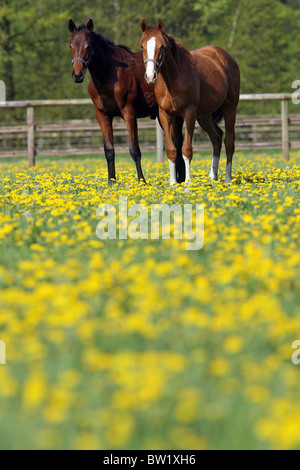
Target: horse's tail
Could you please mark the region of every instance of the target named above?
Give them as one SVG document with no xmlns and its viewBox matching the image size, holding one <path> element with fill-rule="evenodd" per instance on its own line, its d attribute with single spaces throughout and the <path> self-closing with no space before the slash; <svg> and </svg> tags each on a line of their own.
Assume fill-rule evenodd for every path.
<svg viewBox="0 0 300 470">
<path fill-rule="evenodd" d="M 222 107 L 221 107 L 215 111 L 212 115 L 212 119 L 215 124 L 219 124 L 223 118 L 224 117 L 222 109 Z"/>
</svg>

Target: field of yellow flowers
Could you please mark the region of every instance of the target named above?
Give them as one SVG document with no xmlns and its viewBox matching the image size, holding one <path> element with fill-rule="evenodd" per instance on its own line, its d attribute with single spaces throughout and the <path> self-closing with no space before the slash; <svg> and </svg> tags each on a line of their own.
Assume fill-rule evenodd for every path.
<svg viewBox="0 0 300 470">
<path fill-rule="evenodd" d="M 300 449 L 300 409 L 299 396 L 300 368 L 291 361 L 293 340 L 300 339 L 300 254 L 299 250 L 300 216 L 299 200 L 300 152 L 294 151 L 288 168 L 279 153 L 235 153 L 233 184 L 224 185 L 225 158 L 221 158 L 220 181 L 213 184 L 209 180 L 210 156 L 195 154 L 192 166 L 192 181 L 188 192 L 183 184 L 170 187 L 167 162 L 160 166 L 152 156 L 142 158 L 147 185 L 137 183 L 134 165 L 129 156 L 117 160 L 117 184 L 108 187 L 105 158 L 43 159 L 30 171 L 25 160 L 0 164 L 0 339 L 6 343 L 6 365 L 0 365 L 0 449 Z M 99 240 L 96 235 L 97 207 L 103 202 L 118 205 L 120 196 L 128 196 L 128 203 L 205 204 L 205 244 L 200 251 L 187 251 L 182 240 Z"/>
</svg>

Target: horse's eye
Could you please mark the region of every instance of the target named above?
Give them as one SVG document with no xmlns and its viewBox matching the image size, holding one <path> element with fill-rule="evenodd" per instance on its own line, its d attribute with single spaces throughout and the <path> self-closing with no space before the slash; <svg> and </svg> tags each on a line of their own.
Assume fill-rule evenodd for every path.
<svg viewBox="0 0 300 470">
<path fill-rule="evenodd" d="M 141 44 L 141 48 L 143 51 L 143 46 Z"/>
</svg>

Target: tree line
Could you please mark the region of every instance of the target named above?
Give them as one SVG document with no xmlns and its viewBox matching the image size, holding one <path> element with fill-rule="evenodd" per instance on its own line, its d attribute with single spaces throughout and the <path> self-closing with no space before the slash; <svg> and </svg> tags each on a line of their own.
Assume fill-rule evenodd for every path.
<svg viewBox="0 0 300 470">
<path fill-rule="evenodd" d="M 138 50 L 141 34 L 139 23 L 144 17 L 148 24 L 156 24 L 158 18 L 162 18 L 167 32 L 175 37 L 189 49 L 211 44 L 219 45 L 232 54 L 239 64 L 241 72 L 241 93 L 254 93 L 291 92 L 292 81 L 300 78 L 298 35 L 300 23 L 300 0 L 212 0 L 153 0 L 149 2 L 142 2 L 135 0 L 95 0 L 91 1 L 73 0 L 1 0 L 0 9 L 0 80 L 5 80 L 8 100 L 75 98 L 88 97 L 88 76 L 82 85 L 76 85 L 71 78 L 71 66 L 69 46 L 70 34 L 68 30 L 68 21 L 71 17 L 77 25 L 84 23 L 91 17 L 95 25 L 95 30 L 117 43 L 125 44 L 134 51 Z M 264 104 L 242 103 L 239 110 L 243 112 L 276 112 L 278 104 Z M 50 111 L 40 110 L 41 117 L 45 118 Z M 70 117 L 75 110 L 69 110 Z M 62 110 L 52 111 L 61 114 Z"/>
</svg>

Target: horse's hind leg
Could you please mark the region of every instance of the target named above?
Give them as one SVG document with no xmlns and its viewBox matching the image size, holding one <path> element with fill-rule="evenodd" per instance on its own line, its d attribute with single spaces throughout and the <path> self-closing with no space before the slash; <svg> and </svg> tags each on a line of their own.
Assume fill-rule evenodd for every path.
<svg viewBox="0 0 300 470">
<path fill-rule="evenodd" d="M 113 138 L 112 119 L 107 116 L 103 114 L 96 108 L 96 116 L 102 132 L 104 144 L 104 150 L 108 168 L 108 180 L 110 184 L 116 179 L 115 168 L 115 153 L 114 149 Z"/>
<path fill-rule="evenodd" d="M 211 179 L 217 181 L 218 179 L 218 172 L 220 156 L 222 145 L 223 130 L 214 122 L 211 116 L 204 116 L 206 117 L 201 117 L 197 119 L 200 126 L 209 136 L 213 147 L 213 155 L 210 176 Z"/>
<path fill-rule="evenodd" d="M 130 150 L 130 154 L 136 165 L 137 173 L 139 182 L 141 179 L 145 184 L 146 182 L 146 181 L 143 174 L 141 164 L 141 153 L 140 148 L 138 142 L 133 143 L 135 144 L 130 145 L 129 152 Z"/>
<path fill-rule="evenodd" d="M 232 178 L 232 162 L 233 156 L 235 149 L 235 133 L 236 111 L 236 107 L 231 106 L 228 110 L 225 105 L 223 112 L 224 114 L 225 125 L 225 129 L 226 133 L 224 142 L 225 144 L 227 159 L 226 172 L 225 183 L 230 183 Z"/>
<path fill-rule="evenodd" d="M 126 124 L 129 136 L 129 148 L 130 154 L 136 165 L 138 180 L 142 180 L 146 183 L 145 179 L 143 175 L 141 164 L 141 153 L 138 141 L 138 133 L 137 122 L 135 114 L 133 111 L 128 112 L 124 113 L 123 117 Z"/>
</svg>

